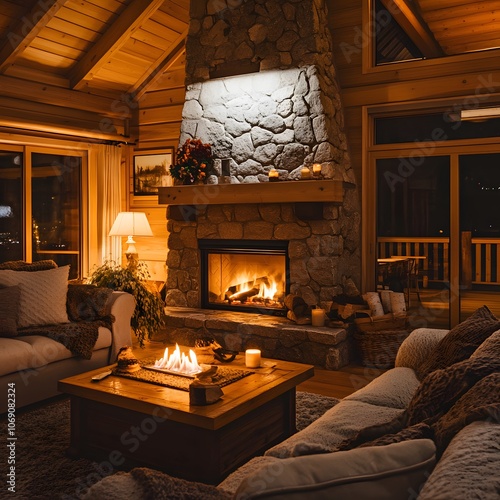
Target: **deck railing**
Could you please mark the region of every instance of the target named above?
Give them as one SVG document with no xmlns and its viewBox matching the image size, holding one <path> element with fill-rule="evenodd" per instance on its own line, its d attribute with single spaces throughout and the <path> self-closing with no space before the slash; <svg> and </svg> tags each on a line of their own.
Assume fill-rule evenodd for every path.
<svg viewBox="0 0 500 500">
<path fill-rule="evenodd" d="M 378 239 L 378 254 L 380 258 L 385 258 L 393 256 L 423 256 L 426 258 L 419 261 L 419 270 L 422 277 L 427 276 L 428 281 L 438 281 L 445 282 L 449 281 L 449 238 L 445 237 L 439 238 L 404 237 L 383 237 Z"/>
<path fill-rule="evenodd" d="M 394 256 L 422 256 L 426 258 L 419 261 L 420 276 L 426 276 L 429 281 L 449 282 L 449 238 L 445 237 L 433 238 L 407 237 L 380 237 L 378 241 L 378 257 L 383 258 Z M 500 238 L 462 238 L 461 261 L 462 284 L 500 285 Z"/>
<path fill-rule="evenodd" d="M 471 253 L 472 283 L 477 284 L 489 285 L 492 284 L 496 285 L 500 284 L 500 239 L 496 238 L 472 238 Z"/>
</svg>

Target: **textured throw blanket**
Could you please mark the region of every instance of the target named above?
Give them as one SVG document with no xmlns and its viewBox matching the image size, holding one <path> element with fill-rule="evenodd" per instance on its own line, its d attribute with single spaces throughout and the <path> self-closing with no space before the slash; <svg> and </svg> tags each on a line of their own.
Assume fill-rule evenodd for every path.
<svg viewBox="0 0 500 500">
<path fill-rule="evenodd" d="M 93 350 L 98 338 L 98 331 L 101 326 L 111 329 L 114 320 L 113 316 L 107 313 L 107 302 L 113 291 L 112 289 L 83 284 L 70 284 L 68 288 L 67 303 L 67 311 L 70 322 L 52 325 L 44 325 L 24 328 L 18 330 L 18 336 L 36 335 L 45 336 L 62 344 L 75 355 L 87 359 L 91 358 Z"/>
<path fill-rule="evenodd" d="M 173 477 L 155 470 L 146 468 L 136 468 L 129 473 L 141 486 L 144 492 L 143 500 L 227 500 L 231 498 L 229 494 L 213 486 L 202 483 L 187 481 Z"/>
<path fill-rule="evenodd" d="M 98 336 L 98 330 L 101 325 L 111 329 L 111 321 L 99 320 L 91 322 L 74 322 L 52 325 L 46 325 L 34 327 L 29 327 L 18 330 L 18 336 L 36 335 L 48 337 L 62 344 L 75 355 L 87 360 L 91 358 Z"/>
<path fill-rule="evenodd" d="M 447 368 L 430 373 L 421 383 L 407 409 L 399 416 L 386 424 L 369 427 L 361 430 L 354 438 L 339 445 L 339 450 L 346 450 L 361 446 L 370 446 L 383 445 L 410 439 L 429 438 L 435 441 L 439 458 L 455 434 L 470 423 L 477 420 L 486 420 L 500 422 L 500 359 L 487 357 L 477 357 L 454 364 Z"/>
</svg>

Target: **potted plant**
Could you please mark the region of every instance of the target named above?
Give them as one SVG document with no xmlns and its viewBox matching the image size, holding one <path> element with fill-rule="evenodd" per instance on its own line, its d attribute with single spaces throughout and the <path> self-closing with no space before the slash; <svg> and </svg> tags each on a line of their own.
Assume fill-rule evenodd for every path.
<svg viewBox="0 0 500 500">
<path fill-rule="evenodd" d="M 174 180 L 178 181 L 184 184 L 193 184 L 199 182 L 205 182 L 207 177 L 211 173 L 214 163 L 214 161 L 210 144 L 203 143 L 200 139 L 188 139 L 177 149 L 175 163 L 169 167 L 170 174 Z"/>
<path fill-rule="evenodd" d="M 164 325 L 164 304 L 159 294 L 148 288 L 147 280 L 151 278 L 145 262 L 138 262 L 136 266 L 129 266 L 125 268 L 112 262 L 105 262 L 104 264 L 96 268 L 88 279 L 89 283 L 102 287 L 106 287 L 115 290 L 127 292 L 134 296 L 136 303 L 134 314 L 131 320 L 131 326 L 138 339 L 140 346 L 143 347 L 145 340 L 150 338 Z"/>
</svg>

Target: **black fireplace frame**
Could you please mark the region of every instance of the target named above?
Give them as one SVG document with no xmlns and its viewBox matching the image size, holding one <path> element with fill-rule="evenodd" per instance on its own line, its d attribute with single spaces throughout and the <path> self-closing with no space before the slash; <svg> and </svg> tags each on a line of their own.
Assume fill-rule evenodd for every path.
<svg viewBox="0 0 500 500">
<path fill-rule="evenodd" d="M 245 312 L 257 314 L 265 314 L 275 316 L 286 316 L 286 308 L 276 308 L 261 306 L 232 305 L 219 303 L 215 304 L 208 301 L 208 254 L 213 253 L 253 254 L 262 255 L 282 255 L 285 259 L 285 296 L 290 293 L 290 269 L 287 240 L 244 240 L 222 239 L 199 239 L 198 244 L 200 255 L 200 291 L 201 307 L 205 309 L 212 309 Z"/>
</svg>

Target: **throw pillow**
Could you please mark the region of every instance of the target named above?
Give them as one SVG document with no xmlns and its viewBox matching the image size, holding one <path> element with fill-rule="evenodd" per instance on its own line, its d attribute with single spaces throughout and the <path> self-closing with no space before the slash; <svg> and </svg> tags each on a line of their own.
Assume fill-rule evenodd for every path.
<svg viewBox="0 0 500 500">
<path fill-rule="evenodd" d="M 241 482 L 234 498 L 286 500 L 306 498 L 325 499 L 337 498 L 374 499 L 407 500 L 410 491 L 418 491 L 434 467 L 435 461 L 435 446 L 431 439 L 417 439 L 383 446 L 360 448 L 352 450 L 284 459 L 264 466 Z"/>
<path fill-rule="evenodd" d="M 497 330 L 484 341 L 474 352 L 471 356 L 471 358 L 482 357 L 493 357 L 500 358 L 500 330 Z"/>
<path fill-rule="evenodd" d="M 467 425 L 474 421 L 488 420 L 493 419 L 500 414 L 500 373 L 496 372 L 488 375 L 477 382 L 463 395 L 458 400 L 449 411 L 438 420 L 434 425 L 435 441 L 439 456 L 443 453 L 453 437 L 462 429 Z"/>
<path fill-rule="evenodd" d="M 0 288 L 0 337 L 13 337 L 17 335 L 19 302 L 21 290 L 19 286 L 12 286 L 10 287 Z"/>
<path fill-rule="evenodd" d="M 420 366 L 419 373 L 420 378 L 435 370 L 445 368 L 453 364 L 466 359 L 478 348 L 480 344 L 494 332 L 500 328 L 500 320 L 493 315 L 486 305 L 478 309 L 467 319 L 453 328 L 438 344 L 427 360 Z"/>
<path fill-rule="evenodd" d="M 23 328 L 31 326 L 48 324 L 67 323 L 68 319 L 66 308 L 66 303 L 68 284 L 69 266 L 34 272 L 26 271 L 0 270 L 0 286 L 10 286 L 19 285 L 21 293 L 20 292 L 18 327 Z"/>
<path fill-rule="evenodd" d="M 434 423 L 454 405 L 459 398 L 478 382 L 489 375 L 500 370 L 500 358 L 486 358 L 477 356 L 454 364 L 444 369 L 433 371 L 421 383 L 408 407 L 405 411 L 407 424 L 412 425 L 424 421 L 428 423 Z"/>
<path fill-rule="evenodd" d="M 67 305 L 68 316 L 70 320 L 75 322 L 82 321 L 94 321 L 106 317 L 107 312 L 107 302 L 113 291 L 111 288 L 99 287 L 89 284 L 68 284 Z"/>
</svg>

